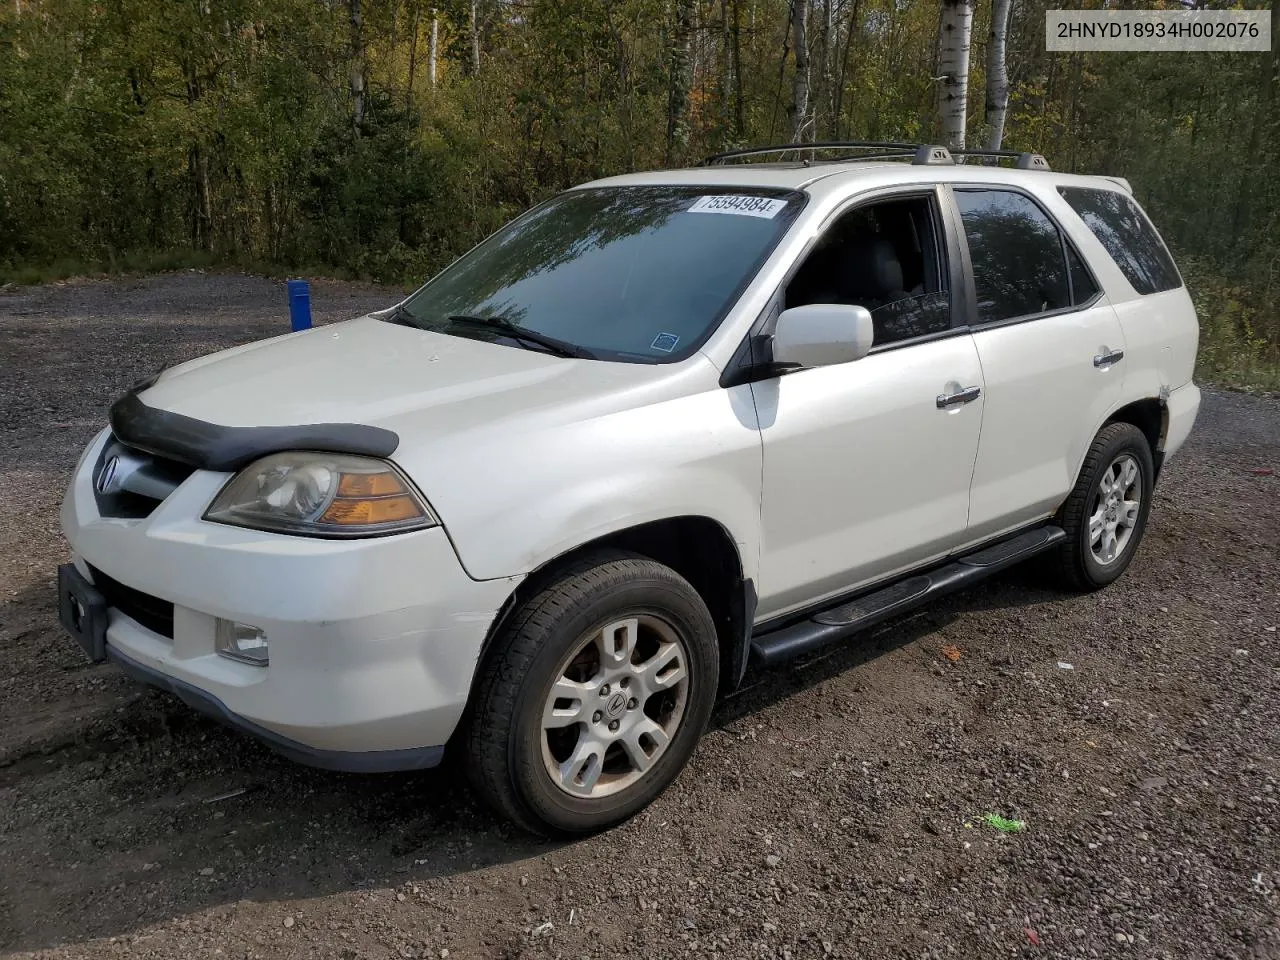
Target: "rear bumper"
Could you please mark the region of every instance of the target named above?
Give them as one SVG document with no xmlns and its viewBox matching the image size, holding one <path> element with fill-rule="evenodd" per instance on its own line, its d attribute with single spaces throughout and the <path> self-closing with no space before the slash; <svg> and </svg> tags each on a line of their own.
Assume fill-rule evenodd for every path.
<svg viewBox="0 0 1280 960">
<path fill-rule="evenodd" d="M 1170 392 L 1165 401 L 1166 420 L 1162 450 L 1162 463 L 1168 461 L 1182 446 L 1191 432 L 1198 414 L 1201 398 L 1201 390 L 1192 382 L 1188 382 Z"/>
</svg>

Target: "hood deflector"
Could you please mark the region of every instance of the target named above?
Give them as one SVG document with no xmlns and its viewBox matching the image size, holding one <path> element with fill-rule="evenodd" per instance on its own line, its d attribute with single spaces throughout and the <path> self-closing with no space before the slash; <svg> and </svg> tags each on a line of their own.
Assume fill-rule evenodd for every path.
<svg viewBox="0 0 1280 960">
<path fill-rule="evenodd" d="M 144 404 L 135 388 L 111 406 L 110 421 L 114 435 L 125 444 L 158 456 L 182 462 L 197 468 L 225 472 L 235 471 L 268 454 L 293 450 L 307 450 L 388 458 L 398 448 L 399 436 L 391 430 L 362 424 L 336 423 L 241 427 L 222 426 Z"/>
</svg>

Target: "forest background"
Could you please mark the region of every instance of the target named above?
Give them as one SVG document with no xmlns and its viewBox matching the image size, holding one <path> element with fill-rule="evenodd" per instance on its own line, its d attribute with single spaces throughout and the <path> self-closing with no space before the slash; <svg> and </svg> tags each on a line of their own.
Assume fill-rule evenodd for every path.
<svg viewBox="0 0 1280 960">
<path fill-rule="evenodd" d="M 0 0 L 0 284 L 39 282 L 88 273 L 222 265 L 275 274 L 362 277 L 415 286 L 521 210 L 574 183 L 620 172 L 692 163 L 717 150 L 797 140 L 903 140 L 1038 151 L 1060 170 L 1125 175 L 1173 249 L 1196 302 L 1202 323 L 1201 376 L 1249 389 L 1280 390 L 1280 17 L 1274 17 L 1271 53 L 1046 53 L 1045 9 L 1099 4 L 1041 0 Z"/>
</svg>

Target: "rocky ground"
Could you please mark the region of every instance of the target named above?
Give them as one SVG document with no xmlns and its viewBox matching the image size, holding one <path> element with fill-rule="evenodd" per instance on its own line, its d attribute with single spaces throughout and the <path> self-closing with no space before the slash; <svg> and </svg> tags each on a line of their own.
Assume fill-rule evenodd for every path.
<svg viewBox="0 0 1280 960">
<path fill-rule="evenodd" d="M 515 832 L 475 805 L 456 770 L 372 778 L 303 770 L 157 694 L 137 689 L 112 666 L 91 666 L 57 626 L 52 602 L 56 565 L 67 558 L 56 515 L 69 472 L 115 396 L 162 365 L 286 329 L 283 284 L 250 277 L 185 273 L 140 280 L 92 281 L 0 292 L 0 909 L 0 953 L 54 957 L 591 958 L 618 957 L 1009 957 L 1280 958 L 1280 475 L 1280 402 L 1208 391 L 1193 441 L 1166 469 L 1141 553 L 1126 577 L 1104 593 L 1077 597 L 1054 591 L 1033 568 L 1020 570 L 792 672 L 765 677 L 721 706 L 689 769 L 663 798 L 627 826 L 577 844 L 546 844 Z M 319 320 L 339 319 L 394 301 L 393 290 L 317 282 L 312 295 Z M 1024 831 L 1005 835 L 981 820 L 989 812 L 1025 821 Z"/>
</svg>

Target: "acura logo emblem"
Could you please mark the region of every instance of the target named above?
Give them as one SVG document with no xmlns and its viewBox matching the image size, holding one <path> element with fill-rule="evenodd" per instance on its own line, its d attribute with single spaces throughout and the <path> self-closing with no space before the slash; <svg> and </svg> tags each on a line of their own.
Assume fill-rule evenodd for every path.
<svg viewBox="0 0 1280 960">
<path fill-rule="evenodd" d="M 96 489 L 99 493 L 106 494 L 111 490 L 119 465 L 119 456 L 112 456 L 104 465 L 97 479 L 96 485 Z"/>
</svg>

